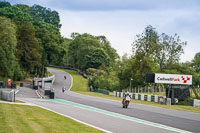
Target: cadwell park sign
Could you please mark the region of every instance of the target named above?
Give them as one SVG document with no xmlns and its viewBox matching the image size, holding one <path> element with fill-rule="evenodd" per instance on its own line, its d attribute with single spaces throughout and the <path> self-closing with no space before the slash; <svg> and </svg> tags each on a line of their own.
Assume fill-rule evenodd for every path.
<svg viewBox="0 0 200 133">
<path fill-rule="evenodd" d="M 154 82 L 157 83 L 171 84 L 175 84 L 188 85 L 192 85 L 192 75 L 186 75 L 170 74 L 163 74 L 155 73 L 155 77 Z"/>
</svg>

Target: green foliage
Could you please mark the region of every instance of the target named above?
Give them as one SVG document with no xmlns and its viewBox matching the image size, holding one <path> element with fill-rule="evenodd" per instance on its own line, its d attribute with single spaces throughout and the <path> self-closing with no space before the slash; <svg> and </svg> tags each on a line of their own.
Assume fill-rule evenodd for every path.
<svg viewBox="0 0 200 133">
<path fill-rule="evenodd" d="M 101 41 L 100 37 L 97 37 L 87 34 L 86 33 L 81 35 L 77 33 L 72 33 L 72 38 L 74 38 L 69 45 L 69 50 L 70 64 L 75 67 L 80 69 L 85 70 L 88 68 L 98 68 L 102 67 L 105 69 L 109 68 L 113 63 L 113 59 L 111 59 L 112 52 L 107 52 L 109 48 L 112 49 L 108 43 L 105 44 L 105 42 Z M 115 56 L 114 59 L 116 58 Z M 110 51 L 112 51 L 111 49 Z M 105 41 L 105 38 L 104 39 Z M 113 53 L 114 55 L 114 52 Z"/>
<path fill-rule="evenodd" d="M 20 8 L 13 6 L 6 6 L 8 7 L 0 8 L 0 16 L 5 16 L 16 21 L 25 22 L 25 21 L 32 22 L 33 20 L 31 16 L 28 14 L 30 13 L 24 12 L 21 10 L 20 9 Z"/>
<path fill-rule="evenodd" d="M 193 73 L 193 85 L 196 86 L 200 85 L 200 72 L 198 73 Z"/>
<path fill-rule="evenodd" d="M 148 73 L 154 73 L 158 70 L 155 68 L 158 68 L 157 64 L 155 63 L 153 59 L 156 54 L 156 52 L 155 52 L 158 45 L 158 39 L 159 37 L 157 33 L 152 26 L 147 26 L 149 27 L 146 27 L 144 32 L 140 35 L 137 35 L 137 38 L 135 42 L 133 42 L 133 49 L 135 61 L 134 63 L 138 65 L 131 64 L 134 66 L 136 77 L 133 77 L 133 78 L 136 83 L 136 84 L 143 85 L 144 85 L 144 83 L 145 75 Z"/>
<path fill-rule="evenodd" d="M 33 72 L 34 68 L 40 66 L 41 59 L 41 55 L 39 47 L 39 45 L 38 41 L 35 36 L 35 30 L 32 24 L 30 23 L 24 22 L 26 23 L 21 23 L 18 25 L 18 29 L 17 36 L 18 40 L 17 47 L 16 56 L 20 63 L 21 67 L 24 70 L 31 72 Z"/>
<path fill-rule="evenodd" d="M 30 9 L 29 11 L 34 20 L 35 23 L 42 22 L 48 23 L 54 25 L 58 30 L 61 27 L 60 20 L 58 12 L 54 11 L 50 11 L 52 10 L 48 8 L 48 9 L 39 5 L 33 5 Z"/>
<path fill-rule="evenodd" d="M 192 65 L 194 68 L 195 72 L 198 72 L 199 74 L 200 70 L 200 52 L 198 53 L 196 53 L 194 59 L 192 61 Z"/>
<path fill-rule="evenodd" d="M 118 72 L 118 76 L 120 80 L 120 84 L 121 88 L 129 88 L 130 80 L 131 79 L 133 79 L 132 84 L 132 86 L 142 86 L 146 85 L 145 80 L 145 75 L 148 73 L 155 73 L 184 74 L 193 74 L 193 71 L 190 63 L 179 63 L 180 59 L 180 55 L 183 54 L 183 48 L 186 44 L 186 42 L 181 42 L 180 37 L 175 34 L 174 36 L 169 36 L 163 33 L 160 36 L 152 26 L 147 26 L 142 34 L 137 35 L 137 36 L 136 40 L 132 43 L 133 49 L 133 53 L 132 57 L 127 58 L 129 57 L 124 58 L 124 56 L 121 61 L 118 62 L 119 68 L 117 72 Z"/>
<path fill-rule="evenodd" d="M 170 67 L 175 64 L 179 63 L 180 57 L 184 52 L 183 51 L 183 47 L 188 43 L 181 41 L 179 36 L 176 34 L 173 36 L 169 36 L 164 33 L 163 33 L 159 36 L 159 40 L 158 44 L 160 44 L 157 46 L 155 58 L 154 60 L 158 63 L 160 67 L 160 71 L 163 72 L 165 68 L 166 69 Z"/>
<path fill-rule="evenodd" d="M 11 4 L 8 2 L 4 1 L 0 1 L 0 8 L 9 7 L 11 7 Z"/>
<path fill-rule="evenodd" d="M 16 36 L 16 29 L 15 25 L 11 22 L 11 20 L 5 17 L 0 17 L 0 51 L 0 75 L 11 78 L 13 78 L 14 75 L 13 74 L 15 70 L 16 65 L 17 65 L 15 56 L 14 55 L 16 48 L 17 41 Z"/>
<path fill-rule="evenodd" d="M 85 60 L 85 66 L 86 68 L 84 69 L 91 68 L 98 68 L 104 64 L 107 66 L 109 66 L 109 58 L 108 56 L 103 49 L 92 49 L 85 57 L 84 62 Z"/>
<path fill-rule="evenodd" d="M 115 72 L 112 72 L 108 73 L 103 70 L 91 68 L 87 69 L 87 72 L 89 76 L 89 83 L 88 83 L 91 88 L 92 85 L 93 89 L 104 89 L 112 91 L 118 89 L 119 87 L 119 80 Z"/>
<path fill-rule="evenodd" d="M 5 46 L 5 48 L 0 48 L 3 52 L 1 54 L 3 59 L 5 56 L 12 57 L 12 60 L 9 58 L 2 60 L 1 70 L 0 75 L 10 77 L 16 80 L 19 80 L 29 75 L 44 75 L 45 73 L 44 65 L 48 64 L 59 65 L 63 65 L 63 61 L 66 56 L 67 48 L 63 38 L 61 36 L 59 31 L 60 25 L 60 21 L 59 16 L 57 12 L 38 5 L 35 5 L 31 7 L 22 4 L 18 4 L 13 6 L 7 2 L 0 2 L 0 16 L 4 16 L 11 19 L 12 23 L 13 31 L 10 30 L 10 21 L 7 25 L 1 24 L 2 39 L 1 42 L 8 40 L 10 40 L 6 42 L 10 45 L 5 44 L 0 44 Z M 5 61 L 6 60 L 11 60 L 10 64 Z M 8 34 L 10 35 L 6 38 L 2 38 Z M 9 43 L 15 40 L 15 42 Z M 15 68 L 13 70 L 10 68 Z"/>
<path fill-rule="evenodd" d="M 190 99 L 192 98 L 189 97 L 187 98 L 183 101 L 178 102 L 178 105 L 188 105 L 189 107 L 190 103 Z"/>
</svg>

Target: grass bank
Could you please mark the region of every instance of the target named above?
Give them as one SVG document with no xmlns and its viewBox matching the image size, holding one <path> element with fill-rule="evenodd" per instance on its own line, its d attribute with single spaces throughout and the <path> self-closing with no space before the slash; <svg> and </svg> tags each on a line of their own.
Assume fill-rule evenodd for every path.
<svg viewBox="0 0 200 133">
<path fill-rule="evenodd" d="M 77 132 L 84 133 L 84 132 L 91 133 L 100 133 L 103 132 L 82 124 L 70 119 L 57 114 L 47 110 L 42 109 L 38 107 L 34 107 L 21 105 L 14 105 L 2 103 L 0 103 L 0 133 L 51 133 L 64 133 L 62 132 L 71 133 L 79 133 Z"/>
<path fill-rule="evenodd" d="M 64 69 L 54 68 L 55 69 L 67 72 L 68 73 L 73 77 L 73 85 L 71 89 L 71 91 L 80 92 L 88 92 L 88 79 L 83 78 L 82 76 L 75 71 L 71 70 Z M 49 68 L 51 68 L 50 66 Z"/>
<path fill-rule="evenodd" d="M 86 95 L 98 97 L 102 98 L 106 98 L 107 99 L 121 101 L 122 99 L 123 98 L 115 97 L 114 98 L 113 93 L 111 93 L 108 95 L 103 94 L 95 92 L 89 92 L 88 89 L 88 80 L 84 78 L 75 71 L 63 69 L 57 69 L 60 70 L 67 72 L 72 75 L 73 79 L 73 85 L 71 89 L 71 91 L 76 91 L 74 92 L 80 93 Z M 190 112 L 200 113 L 200 109 L 191 106 L 181 105 L 162 105 L 157 103 L 145 101 L 139 100 L 134 100 L 130 101 L 133 103 L 142 104 L 153 106 L 155 106 L 165 108 L 178 110 Z M 154 95 L 164 95 L 164 93 L 154 93 Z M 148 94 L 153 94 L 151 93 L 145 93 Z"/>
</svg>

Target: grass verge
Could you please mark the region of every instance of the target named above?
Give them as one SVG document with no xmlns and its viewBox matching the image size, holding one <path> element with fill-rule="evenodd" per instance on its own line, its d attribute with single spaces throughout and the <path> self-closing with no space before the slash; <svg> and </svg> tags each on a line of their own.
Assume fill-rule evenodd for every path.
<svg viewBox="0 0 200 133">
<path fill-rule="evenodd" d="M 76 132 L 85 133 L 83 132 L 92 133 L 99 133 L 103 131 L 100 131 L 80 123 L 52 112 L 38 107 L 34 107 L 21 105 L 15 105 L 0 103 L 0 133 L 4 133 L 8 132 L 9 133 L 26 133 L 24 132 L 31 133 L 61 133 L 65 132 L 70 133 L 78 133 Z"/>
<path fill-rule="evenodd" d="M 87 92 L 88 90 L 88 79 L 83 78 L 82 76 L 75 71 L 71 70 L 64 69 L 54 68 L 52 69 L 55 69 L 67 72 L 68 73 L 73 77 L 73 85 L 71 89 L 71 91 L 80 92 Z M 50 66 L 49 68 L 51 68 Z"/>
<path fill-rule="evenodd" d="M 123 98 L 115 97 L 113 95 L 113 93 L 110 93 L 110 95 L 107 95 L 95 92 L 89 92 L 88 89 L 88 84 L 87 86 L 88 81 L 89 80 L 85 79 L 75 71 L 63 69 L 57 69 L 70 73 L 73 78 L 73 85 L 71 89 L 71 91 L 73 91 L 82 94 L 92 96 L 103 98 L 109 99 L 112 100 L 116 100 L 121 101 L 122 99 Z M 184 111 L 198 113 L 200 113 L 200 109 L 191 106 L 181 105 L 162 105 L 157 103 L 145 101 L 139 100 L 134 100 L 134 99 L 130 102 L 134 103 L 147 105 L 159 107 L 170 109 L 172 109 Z M 154 93 L 154 95 L 162 95 L 164 94 L 160 94 Z M 148 92 L 147 94 L 149 94 Z"/>
<path fill-rule="evenodd" d="M 150 93 L 147 92 L 145 93 L 137 93 L 139 94 L 152 95 L 165 96 L 165 92 L 154 92 L 156 93 L 148 92 Z"/>
</svg>

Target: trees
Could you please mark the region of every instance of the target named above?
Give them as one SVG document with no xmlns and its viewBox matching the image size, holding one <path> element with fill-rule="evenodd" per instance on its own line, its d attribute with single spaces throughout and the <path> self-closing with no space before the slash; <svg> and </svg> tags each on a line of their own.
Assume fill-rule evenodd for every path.
<svg viewBox="0 0 200 133">
<path fill-rule="evenodd" d="M 100 49 L 96 48 L 98 49 L 93 49 L 89 51 L 89 53 L 85 56 L 84 60 L 85 64 L 85 69 L 92 68 L 98 68 L 103 65 L 107 66 L 108 67 L 109 67 L 109 63 L 110 63 L 108 55 L 107 55 L 103 49 Z"/>
<path fill-rule="evenodd" d="M 200 52 L 198 53 L 196 53 L 194 59 L 192 61 L 192 65 L 195 71 L 195 72 L 199 73 L 200 71 Z"/>
<path fill-rule="evenodd" d="M 0 17 L 0 71 L 0 75 L 6 77 L 13 78 L 16 66 L 18 65 L 16 61 L 16 59 L 14 55 L 16 48 L 17 41 L 16 36 L 16 27 L 14 23 L 9 19 L 5 17 Z"/>
<path fill-rule="evenodd" d="M 159 45 L 158 45 L 156 50 L 155 61 L 159 64 L 160 68 L 160 72 L 164 72 L 164 69 L 168 69 L 170 67 L 174 64 L 175 64 L 179 63 L 180 57 L 180 55 L 184 53 L 183 51 L 183 47 L 188 44 L 186 42 L 182 42 L 180 39 L 180 37 L 176 34 L 173 36 L 169 36 L 163 33 L 162 33 L 159 38 Z"/>
<path fill-rule="evenodd" d="M 31 7 L 22 4 L 18 4 L 13 6 L 7 2 L 0 2 L 0 16 L 4 16 L 11 19 L 13 22 L 13 26 L 14 24 L 17 31 L 15 35 L 13 35 L 13 39 L 17 39 L 16 41 L 17 47 L 11 53 L 11 55 L 15 53 L 14 57 L 16 60 L 16 64 L 19 64 L 15 68 L 19 70 L 22 69 L 24 73 L 20 73 L 20 71 L 14 72 L 9 75 L 15 75 L 16 79 L 18 79 L 24 75 L 35 75 L 35 73 L 41 73 L 44 69 L 44 65 L 50 64 L 57 65 L 63 64 L 62 62 L 66 54 L 66 50 L 65 45 L 63 45 L 64 40 L 61 36 L 59 31 L 60 25 L 60 21 L 58 13 L 56 11 L 52 11 L 44 7 L 38 6 L 40 5 L 35 5 Z M 2 65 L 6 68 L 8 66 Z M 4 74 L 6 71 L 1 72 Z"/>
<path fill-rule="evenodd" d="M 147 26 L 142 34 L 138 35 L 137 34 L 137 39 L 133 42 L 132 47 L 133 45 L 133 54 L 135 59 L 135 63 L 138 65 L 133 65 L 136 67 L 132 68 L 136 70 L 135 72 L 137 76 L 137 83 L 142 85 L 144 84 L 145 74 L 154 72 L 158 71 L 158 70 L 154 68 L 158 68 L 156 63 L 154 61 L 154 57 L 156 54 L 156 49 L 158 46 L 158 38 L 159 38 L 158 34 L 154 29 L 152 26 Z"/>
<path fill-rule="evenodd" d="M 180 61 L 180 55 L 183 54 L 183 48 L 186 44 L 186 42 L 182 42 L 177 34 L 173 36 L 166 35 L 165 33 L 159 34 L 158 33 L 152 26 L 147 26 L 142 34 L 137 35 L 135 40 L 132 45 L 133 49 L 133 55 L 129 58 L 123 58 L 120 62 L 120 67 L 118 73 L 119 78 L 120 80 L 120 84 L 123 88 L 127 88 L 129 84 L 129 80 L 132 78 L 133 79 L 132 84 L 133 82 L 133 86 L 145 85 L 145 75 L 148 73 L 157 73 L 155 72 L 164 73 L 168 73 L 187 74 L 192 73 L 191 69 L 189 64 L 185 63 L 182 64 L 178 61 Z"/>
<path fill-rule="evenodd" d="M 20 62 L 21 68 L 32 73 L 34 73 L 34 69 L 35 67 L 39 67 L 41 62 L 41 54 L 38 41 L 35 36 L 35 30 L 32 24 L 27 22 L 23 22 L 25 23 L 20 23 L 20 25 L 18 25 L 17 39 L 18 39 L 17 47 L 16 56 L 19 62 Z"/>
<path fill-rule="evenodd" d="M 16 21 L 24 22 L 29 21 L 27 22 L 32 22 L 33 20 L 29 13 L 25 12 L 23 12 L 20 8 L 13 6 L 5 6 L 1 8 L 0 9 L 0 16 L 5 16 Z"/>
<path fill-rule="evenodd" d="M 85 33 L 86 34 L 78 35 L 77 33 L 73 41 L 69 44 L 69 55 L 71 62 L 71 64 L 75 67 L 80 69 L 85 70 L 90 67 L 96 68 L 102 66 L 100 65 L 104 64 L 107 66 L 109 66 L 109 57 L 105 51 L 104 51 L 103 47 L 99 41 L 96 37 Z M 75 35 L 74 33 L 73 35 Z M 88 65 L 90 66 L 87 66 Z"/>
<path fill-rule="evenodd" d="M 60 20 L 58 12 L 54 11 L 50 11 L 52 10 L 48 8 L 48 9 L 39 5 L 34 5 L 30 8 L 29 12 L 33 18 L 34 20 L 34 22 L 36 25 L 42 22 L 48 23 L 54 25 L 59 31 L 60 26 L 61 28 Z"/>
<path fill-rule="evenodd" d="M 200 52 L 198 52 L 197 54 L 196 52 L 194 59 L 192 61 L 190 66 L 192 67 L 194 71 L 193 78 L 193 85 L 200 85 Z"/>
</svg>

